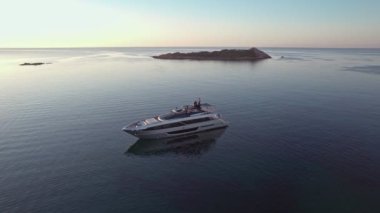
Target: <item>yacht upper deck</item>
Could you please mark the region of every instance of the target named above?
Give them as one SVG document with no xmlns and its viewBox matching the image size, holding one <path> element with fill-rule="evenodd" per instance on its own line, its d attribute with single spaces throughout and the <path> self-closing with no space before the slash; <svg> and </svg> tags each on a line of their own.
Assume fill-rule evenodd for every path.
<svg viewBox="0 0 380 213">
<path fill-rule="evenodd" d="M 204 103 L 206 104 L 201 104 L 200 107 L 191 106 L 187 105 L 180 108 L 173 109 L 170 113 L 165 114 L 158 117 L 159 120 L 168 120 L 184 118 L 198 115 L 211 113 L 212 111 L 213 113 L 214 109 L 210 104 Z"/>
</svg>

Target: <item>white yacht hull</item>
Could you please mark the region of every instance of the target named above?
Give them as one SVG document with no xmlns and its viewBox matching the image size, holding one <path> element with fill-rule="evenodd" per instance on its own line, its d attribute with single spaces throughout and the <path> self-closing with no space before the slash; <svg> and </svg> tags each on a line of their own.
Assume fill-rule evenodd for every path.
<svg viewBox="0 0 380 213">
<path fill-rule="evenodd" d="M 176 127 L 156 130 L 132 130 L 127 127 L 123 127 L 123 131 L 127 132 L 141 139 L 160 139 L 165 138 L 176 137 L 184 135 L 192 134 L 209 130 L 221 128 L 229 126 L 228 125 L 228 123 L 222 119 L 218 119 L 214 120 L 200 123 L 191 124 L 183 126 Z"/>
</svg>

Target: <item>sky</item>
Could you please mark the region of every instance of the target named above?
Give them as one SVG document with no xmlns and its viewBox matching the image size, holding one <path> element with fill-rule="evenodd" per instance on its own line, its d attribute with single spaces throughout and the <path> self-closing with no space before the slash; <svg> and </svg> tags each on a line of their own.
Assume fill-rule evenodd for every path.
<svg viewBox="0 0 380 213">
<path fill-rule="evenodd" d="M 0 0 L 0 47 L 6 48 L 13 47 L 158 47 L 184 46 L 257 47 L 285 47 L 380 48 L 380 0 L 320 0 L 316 1 L 298 0 L 141 0 L 32 0 Z"/>
</svg>

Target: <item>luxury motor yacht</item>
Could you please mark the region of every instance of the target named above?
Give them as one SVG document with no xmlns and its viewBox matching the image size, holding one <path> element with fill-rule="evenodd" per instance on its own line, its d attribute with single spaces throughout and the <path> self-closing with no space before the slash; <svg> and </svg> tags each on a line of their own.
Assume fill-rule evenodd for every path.
<svg viewBox="0 0 380 213">
<path fill-rule="evenodd" d="M 157 139 L 181 136 L 200 132 L 213 129 L 228 127 L 228 123 L 222 119 L 220 114 L 216 112 L 215 108 L 211 105 L 206 103 L 201 104 L 200 102 L 194 102 L 194 105 L 186 105 L 180 108 L 172 109 L 169 113 L 138 121 L 132 123 L 122 129 L 122 130 L 135 136 L 141 139 Z"/>
</svg>

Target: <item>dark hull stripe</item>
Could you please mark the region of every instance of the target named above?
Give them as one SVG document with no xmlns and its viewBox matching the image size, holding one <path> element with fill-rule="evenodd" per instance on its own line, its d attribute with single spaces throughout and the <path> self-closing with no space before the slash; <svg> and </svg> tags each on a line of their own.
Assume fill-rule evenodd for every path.
<svg viewBox="0 0 380 213">
<path fill-rule="evenodd" d="M 199 128 L 197 126 L 196 128 L 192 128 L 188 129 L 175 131 L 169 132 L 167 133 L 170 134 L 175 134 L 184 133 L 188 132 L 195 131 Z"/>
</svg>

